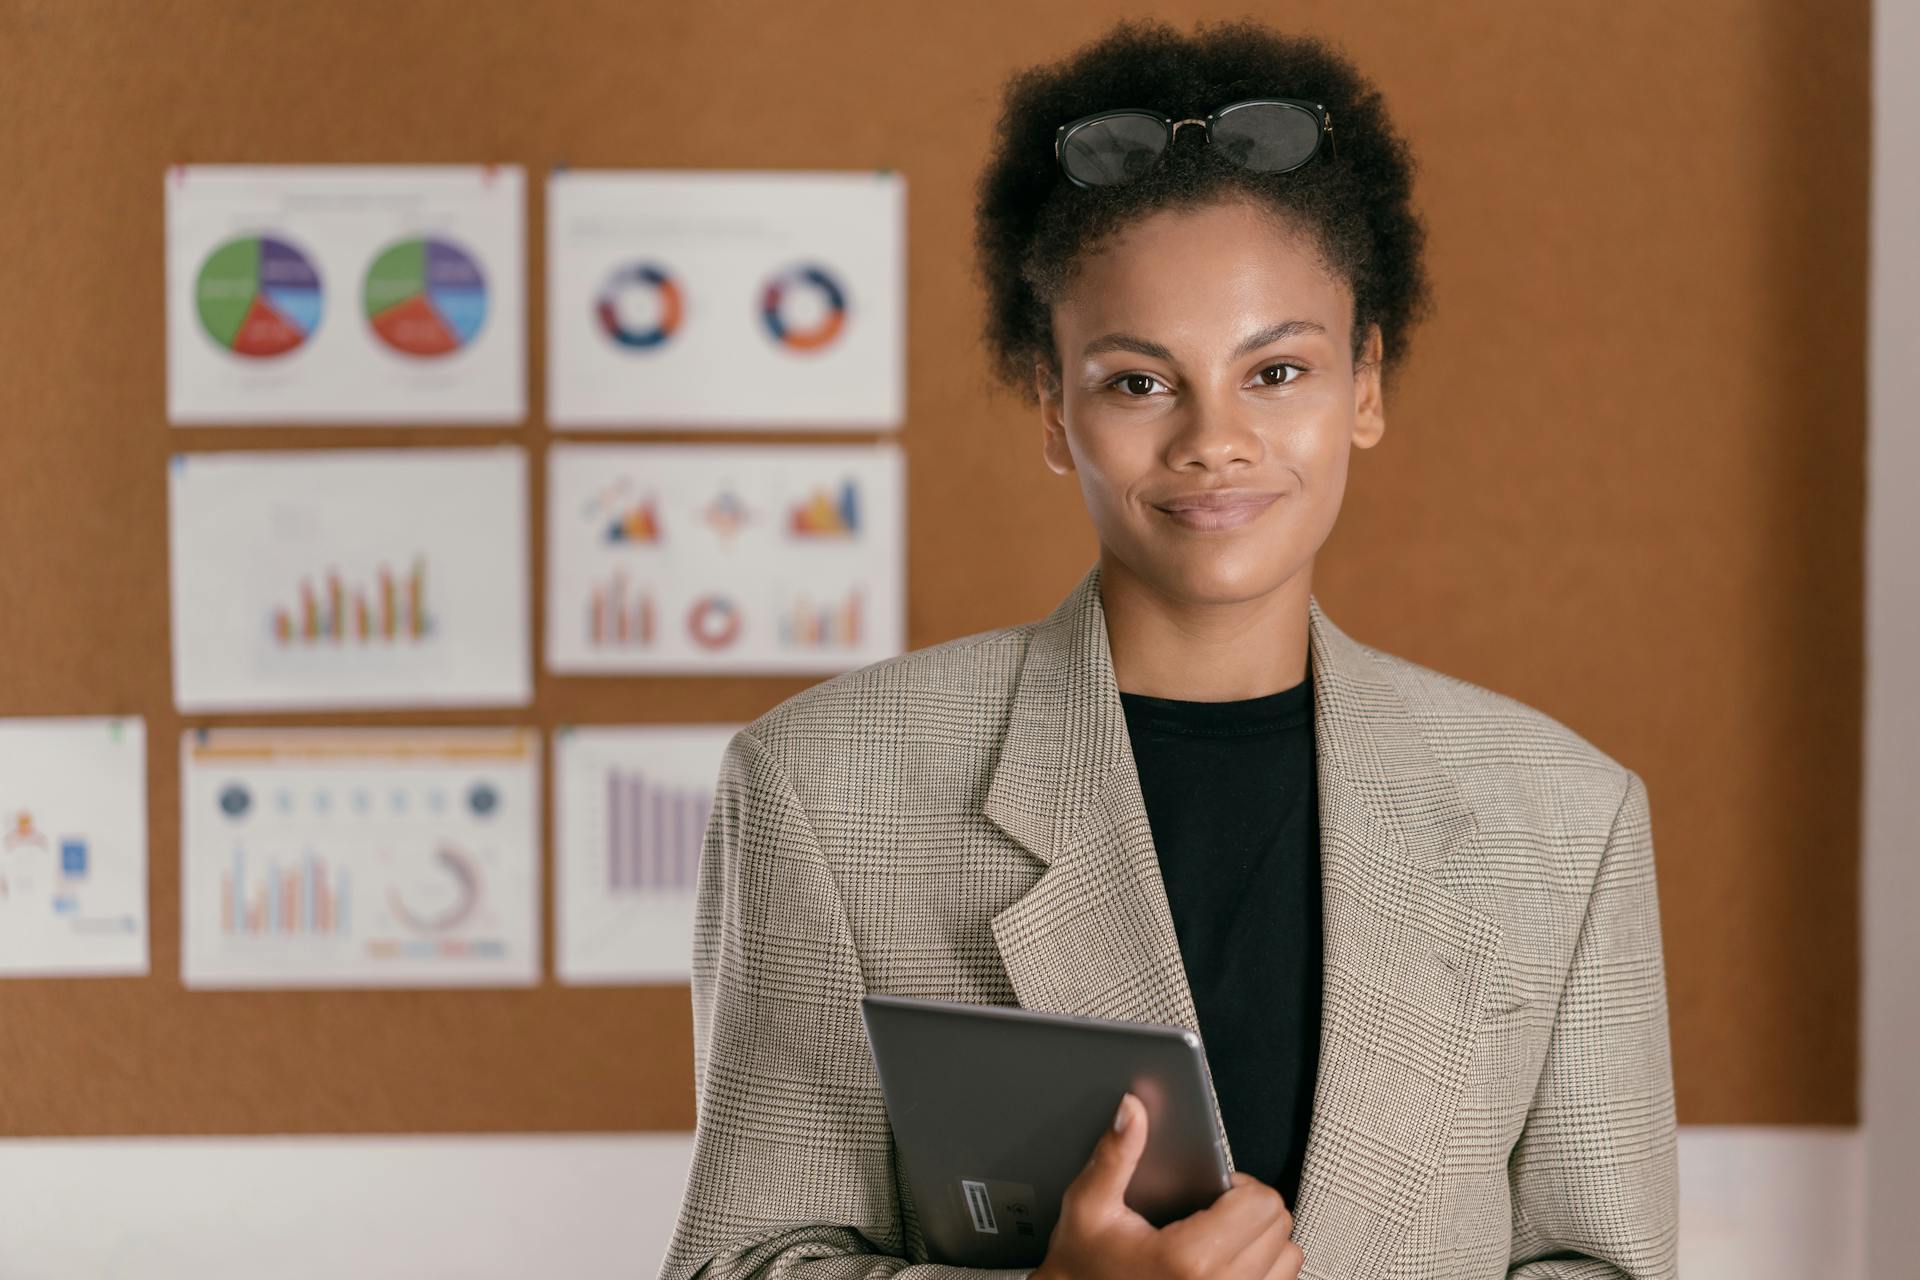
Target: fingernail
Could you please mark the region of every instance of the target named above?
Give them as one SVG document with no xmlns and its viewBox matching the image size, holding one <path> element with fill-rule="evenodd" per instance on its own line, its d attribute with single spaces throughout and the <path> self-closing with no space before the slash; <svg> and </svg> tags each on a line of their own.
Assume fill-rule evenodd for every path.
<svg viewBox="0 0 1920 1280">
<path fill-rule="evenodd" d="M 1123 1097 L 1114 1119 L 1114 1132 L 1123 1132 L 1130 1120 L 1130 1113 L 1125 1103 L 1132 1095 L 1127 1092 Z"/>
</svg>

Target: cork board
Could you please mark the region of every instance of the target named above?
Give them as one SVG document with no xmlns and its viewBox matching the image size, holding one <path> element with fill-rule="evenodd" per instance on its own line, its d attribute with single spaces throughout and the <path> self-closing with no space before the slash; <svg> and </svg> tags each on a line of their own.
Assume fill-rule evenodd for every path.
<svg viewBox="0 0 1920 1280">
<path fill-rule="evenodd" d="M 0 280 L 0 715 L 143 714 L 150 728 L 152 976 L 0 983 L 0 1134 L 682 1130 L 693 1120 L 686 988 L 189 994 L 179 982 L 177 735 L 169 688 L 165 468 L 173 450 L 514 442 L 531 453 L 536 567 L 541 556 L 543 180 L 552 167 L 896 168 L 908 179 L 908 643 L 914 647 L 1044 614 L 1096 553 L 1077 487 L 1042 467 L 1036 416 L 986 389 L 967 251 L 971 190 L 1007 71 L 1065 53 L 1127 9 L 1117 5 L 832 6 L 332 2 L 259 6 L 0 0 Z M 1855 1123 L 1868 38 L 1865 1 L 1532 8 L 1477 0 L 1441 9 L 1309 0 L 1286 19 L 1337 38 L 1382 88 L 1419 157 L 1438 308 L 1389 410 L 1387 440 L 1355 460 L 1340 525 L 1316 564 L 1316 593 L 1350 635 L 1541 707 L 1640 772 L 1650 787 L 1682 1123 Z M 168 429 L 164 413 L 162 173 L 170 163 L 487 162 L 528 167 L 532 417 L 516 429 Z M 812 679 L 558 679 L 540 672 L 532 711 L 257 717 L 257 724 L 536 724 L 747 720 Z M 865 440 L 866 433 L 747 434 L 737 440 Z M 1226 6 L 1170 4 L 1162 17 L 1234 16 Z M 1780 97 L 1780 85 L 1821 86 L 1817 101 Z"/>
</svg>

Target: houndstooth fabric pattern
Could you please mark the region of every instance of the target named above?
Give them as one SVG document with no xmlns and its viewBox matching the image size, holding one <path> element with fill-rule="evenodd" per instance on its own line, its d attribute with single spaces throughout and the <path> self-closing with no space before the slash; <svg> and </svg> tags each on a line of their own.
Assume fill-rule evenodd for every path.
<svg viewBox="0 0 1920 1280">
<path fill-rule="evenodd" d="M 699 874 L 692 973 L 697 1119 L 689 1184 L 660 1277 L 886 1277 L 951 1280 L 993 1273 L 930 1263 L 900 1169 L 857 1006 L 863 992 L 883 992 L 1197 1026 L 1118 697 L 1095 564 L 1047 618 L 926 647 L 832 678 L 785 701 L 737 732 L 725 752 Z M 1295 1225 L 1307 1280 L 1662 1279 L 1676 1274 L 1677 1174 L 1667 1007 L 1648 798 L 1642 779 L 1544 712 L 1349 639 L 1311 598 L 1309 612 L 1325 917 L 1322 1050 Z"/>
</svg>

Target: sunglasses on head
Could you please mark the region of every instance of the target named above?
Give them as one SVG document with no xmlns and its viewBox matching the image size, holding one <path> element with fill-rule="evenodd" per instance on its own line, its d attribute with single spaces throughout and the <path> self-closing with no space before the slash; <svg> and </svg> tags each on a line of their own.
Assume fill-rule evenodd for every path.
<svg viewBox="0 0 1920 1280">
<path fill-rule="evenodd" d="M 1118 185 L 1140 176 L 1166 152 L 1182 125 L 1200 125 L 1211 146 L 1221 149 L 1229 160 L 1257 173 L 1284 173 L 1302 166 L 1317 153 L 1323 135 L 1332 143 L 1332 116 L 1322 104 L 1293 98 L 1254 98 L 1227 104 L 1204 118 L 1178 119 L 1140 107 L 1100 111 L 1062 124 L 1056 131 L 1055 150 L 1060 169 L 1071 182 L 1084 188 Z"/>
</svg>

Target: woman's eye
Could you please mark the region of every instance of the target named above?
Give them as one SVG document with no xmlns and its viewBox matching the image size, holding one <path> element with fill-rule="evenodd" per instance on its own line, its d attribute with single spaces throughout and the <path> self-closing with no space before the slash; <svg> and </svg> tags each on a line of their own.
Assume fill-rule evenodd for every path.
<svg viewBox="0 0 1920 1280">
<path fill-rule="evenodd" d="M 1145 384 L 1153 384 L 1160 381 L 1150 375 L 1138 372 L 1131 372 L 1118 375 L 1106 384 L 1109 388 L 1122 388 L 1125 398 L 1142 398 L 1149 393 Z"/>
<path fill-rule="evenodd" d="M 1263 385 L 1274 386 L 1290 385 L 1293 381 L 1298 381 L 1298 377 L 1273 379 L 1266 377 L 1277 370 L 1291 370 L 1297 375 L 1302 374 L 1306 371 L 1300 366 L 1282 362 L 1268 366 L 1261 371 Z"/>
</svg>

